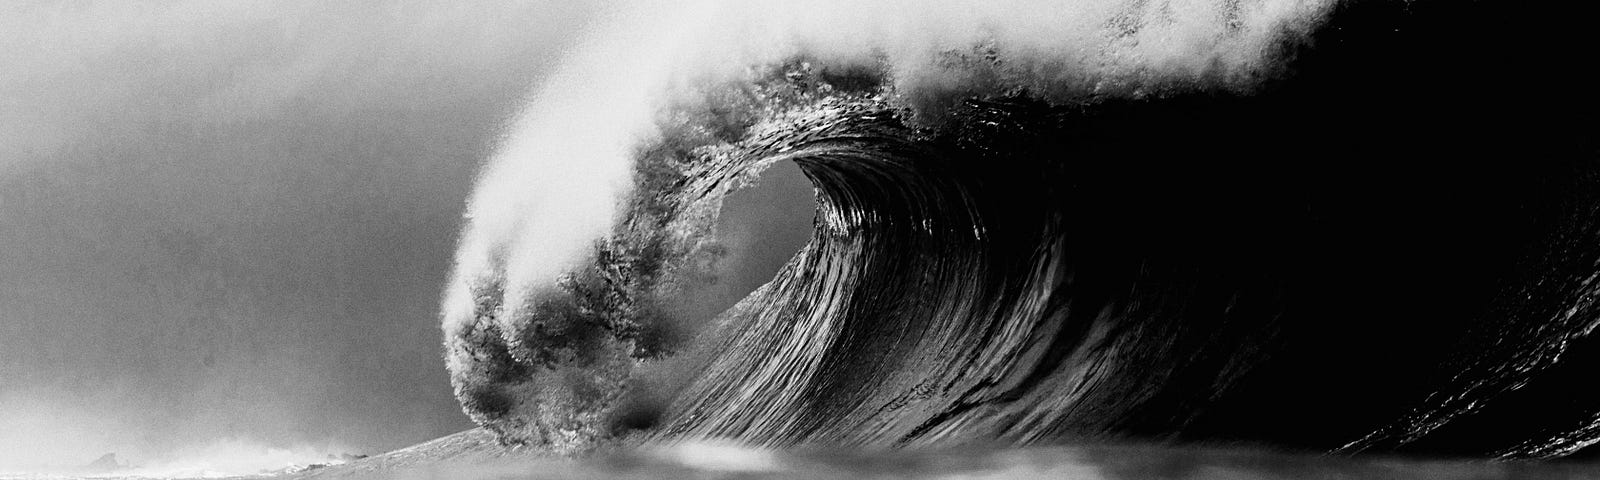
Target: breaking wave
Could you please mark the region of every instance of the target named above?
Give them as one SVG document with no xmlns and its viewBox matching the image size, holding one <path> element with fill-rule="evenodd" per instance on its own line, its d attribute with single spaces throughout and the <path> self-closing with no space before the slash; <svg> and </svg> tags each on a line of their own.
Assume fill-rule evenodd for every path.
<svg viewBox="0 0 1600 480">
<path fill-rule="evenodd" d="M 536 131 L 511 139 L 475 198 L 444 312 L 447 363 L 465 412 L 506 441 L 570 453 L 605 444 L 720 439 L 761 446 L 851 445 L 881 448 L 1128 440 L 1243 443 L 1341 452 L 1396 451 L 1517 458 L 1564 456 L 1600 438 L 1600 398 L 1576 386 L 1600 359 L 1593 337 L 1600 291 L 1595 152 L 1582 127 L 1529 115 L 1525 104 L 1465 105 L 1461 99 L 1490 80 L 1461 82 L 1451 52 L 1425 61 L 1409 55 L 1500 12 L 1481 5 L 1427 8 L 1372 2 L 1276 9 L 1220 1 L 1219 32 L 1256 35 L 1247 53 L 1216 46 L 1098 71 L 1072 68 L 1141 49 L 1065 54 L 998 35 L 934 53 L 915 69 L 891 50 L 846 58 L 819 47 L 684 87 L 626 78 L 627 85 L 673 91 L 660 99 L 628 97 L 626 111 L 649 116 L 648 129 L 583 104 L 619 72 L 558 79 L 531 108 Z M 722 199 L 777 162 L 795 162 L 816 189 L 814 235 L 774 278 L 717 316 L 695 313 L 727 252 L 715 228 Z M 1132 3 L 1103 27 L 1139 38 L 1141 25 L 1182 24 L 1196 2 Z M 626 160 L 621 170 L 570 158 L 591 150 Z M 1294 14 L 1269 21 L 1238 19 L 1269 10 Z M 626 124 L 613 134 L 583 130 L 614 120 Z M 1429 84 L 1427 91 L 1396 91 L 1396 84 Z"/>
</svg>

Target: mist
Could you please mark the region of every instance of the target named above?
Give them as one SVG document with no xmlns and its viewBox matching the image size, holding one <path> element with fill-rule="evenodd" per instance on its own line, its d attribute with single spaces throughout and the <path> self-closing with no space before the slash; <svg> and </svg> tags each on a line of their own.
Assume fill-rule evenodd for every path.
<svg viewBox="0 0 1600 480">
<path fill-rule="evenodd" d="M 335 453 L 378 453 L 471 427 L 453 399 L 439 355 L 438 304 L 473 176 L 522 102 L 592 15 L 592 5 L 568 2 L 513 2 L 468 8 L 415 0 L 374 2 L 10 2 L 0 7 L 0 470 L 83 465 L 108 452 L 140 465 L 176 464 L 185 456 L 318 456 Z"/>
</svg>

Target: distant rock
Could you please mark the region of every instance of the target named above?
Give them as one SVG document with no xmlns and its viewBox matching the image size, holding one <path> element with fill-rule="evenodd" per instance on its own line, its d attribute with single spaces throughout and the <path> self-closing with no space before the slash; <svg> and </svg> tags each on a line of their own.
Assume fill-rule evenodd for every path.
<svg viewBox="0 0 1600 480">
<path fill-rule="evenodd" d="M 121 469 L 128 466 L 118 461 L 115 453 L 106 453 L 94 461 L 89 464 L 84 466 L 84 470 L 95 472 L 106 472 Z"/>
</svg>

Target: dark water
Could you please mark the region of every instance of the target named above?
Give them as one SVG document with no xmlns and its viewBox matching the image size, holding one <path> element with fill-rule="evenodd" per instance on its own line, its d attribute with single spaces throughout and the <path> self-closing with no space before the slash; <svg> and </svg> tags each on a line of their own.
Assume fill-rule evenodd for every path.
<svg viewBox="0 0 1600 480">
<path fill-rule="evenodd" d="M 1214 88 L 1203 81 L 1132 97 L 1064 96 L 1014 88 L 950 92 L 938 116 L 897 101 L 882 70 L 795 60 L 707 94 L 711 106 L 667 128 L 668 137 L 639 155 L 635 197 L 613 236 L 512 332 L 490 327 L 508 299 L 493 281 L 475 286 L 478 322 L 448 334 L 465 366 L 454 370 L 458 396 L 474 418 L 507 441 L 566 451 L 612 442 L 672 443 L 709 438 L 770 447 L 931 447 L 1133 441 L 1261 446 L 1318 452 L 1375 452 L 1491 458 L 1546 458 L 1571 454 L 1600 438 L 1600 399 L 1586 380 L 1600 356 L 1593 336 L 1600 290 L 1600 184 L 1593 88 L 1556 74 L 1593 44 L 1561 21 L 1577 16 L 1491 2 L 1343 2 L 1309 40 L 1281 45 L 1282 67 L 1249 89 Z M 715 222 L 705 213 L 745 177 L 775 162 L 792 162 L 812 181 L 817 197 L 814 234 L 774 278 L 715 319 L 686 318 L 678 304 L 717 281 L 715 233 L 683 229 Z"/>
</svg>

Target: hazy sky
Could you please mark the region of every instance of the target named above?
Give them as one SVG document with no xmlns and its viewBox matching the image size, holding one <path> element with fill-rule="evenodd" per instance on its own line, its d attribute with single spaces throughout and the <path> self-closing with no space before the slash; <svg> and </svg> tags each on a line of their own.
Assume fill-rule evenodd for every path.
<svg viewBox="0 0 1600 480">
<path fill-rule="evenodd" d="M 224 441 L 375 453 L 471 427 L 452 397 L 439 355 L 438 304 L 473 175 L 507 120 L 591 14 L 572 1 L 506 2 L 493 6 L 402 0 L 375 2 L 196 1 L 14 2 L 0 3 L 0 467 L 42 463 L 78 464 L 110 451 L 147 460 Z"/>
</svg>

